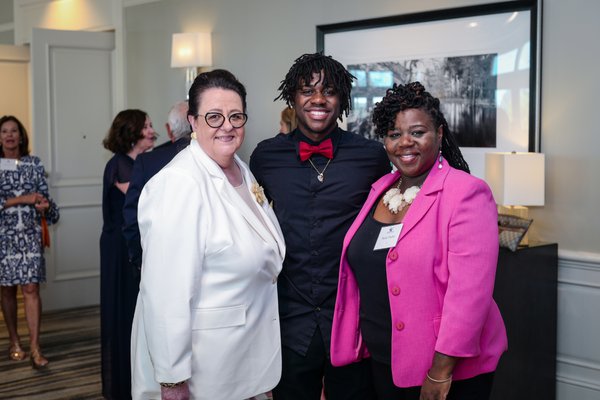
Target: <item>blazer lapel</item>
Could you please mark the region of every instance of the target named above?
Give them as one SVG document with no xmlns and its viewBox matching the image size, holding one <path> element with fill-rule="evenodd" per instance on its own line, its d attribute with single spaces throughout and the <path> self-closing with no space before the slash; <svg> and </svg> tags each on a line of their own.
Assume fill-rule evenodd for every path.
<svg viewBox="0 0 600 400">
<path fill-rule="evenodd" d="M 250 210 L 246 202 L 240 199 L 244 206 L 243 210 L 243 214 L 248 222 L 267 243 L 275 244 L 283 260 L 285 256 L 285 245 L 283 235 L 278 222 L 274 213 L 271 209 L 266 197 L 260 205 L 257 201 L 256 206 L 263 219 L 265 224 L 258 220 L 254 212 Z M 256 180 L 244 163 L 243 163 L 236 154 L 235 158 L 242 171 L 246 185 L 252 199 L 256 201 L 255 195 L 252 191 L 253 186 L 257 184 Z M 238 199 L 239 194 L 235 193 Z"/>
<path fill-rule="evenodd" d="M 417 197 L 410 207 L 403 220 L 403 225 L 399 240 L 407 234 L 425 215 L 437 199 L 437 193 L 443 189 L 443 183 L 448 173 L 450 168 L 445 159 L 442 159 L 442 169 L 438 168 L 438 163 L 435 163 L 425 181 Z"/>
<path fill-rule="evenodd" d="M 213 183 L 222 201 L 227 202 L 233 208 L 239 211 L 250 227 L 255 230 L 260 237 L 267 243 L 277 249 L 282 259 L 285 257 L 285 246 L 283 236 L 278 225 L 273 222 L 274 214 L 270 215 L 264 208 L 264 206 L 269 207 L 265 200 L 262 207 L 258 207 L 259 211 L 263 217 L 268 229 L 263 224 L 227 180 L 226 176 L 216 162 L 207 156 L 196 141 L 191 141 L 191 148 L 197 163 L 201 164 L 208 172 Z M 234 159 L 240 168 L 249 191 L 255 181 L 251 174 L 239 157 L 235 154 Z M 250 197 L 254 198 L 254 194 L 250 193 Z"/>
<path fill-rule="evenodd" d="M 376 201 L 378 201 L 383 191 L 388 189 L 399 177 L 398 172 L 390 173 L 382 177 L 371 186 L 371 192 L 367 198 L 367 199 L 345 236 L 343 244 L 344 248 L 346 248 L 356 232 L 363 222 L 374 205 Z"/>
</svg>

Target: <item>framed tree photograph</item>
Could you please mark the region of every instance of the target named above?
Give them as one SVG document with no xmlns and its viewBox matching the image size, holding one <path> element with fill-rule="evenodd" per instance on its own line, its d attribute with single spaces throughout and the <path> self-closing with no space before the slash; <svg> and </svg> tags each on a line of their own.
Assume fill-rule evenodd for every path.
<svg viewBox="0 0 600 400">
<path fill-rule="evenodd" d="M 317 49 L 339 61 L 356 77 L 352 91 L 352 111 L 344 123 L 347 130 L 375 139 L 371 115 L 375 105 L 392 85 L 420 81 L 433 96 L 438 97 L 450 129 L 456 137 L 473 175 L 484 178 L 485 153 L 501 151 L 539 151 L 539 76 L 540 0 L 513 1 L 356 21 L 317 26 Z"/>
</svg>

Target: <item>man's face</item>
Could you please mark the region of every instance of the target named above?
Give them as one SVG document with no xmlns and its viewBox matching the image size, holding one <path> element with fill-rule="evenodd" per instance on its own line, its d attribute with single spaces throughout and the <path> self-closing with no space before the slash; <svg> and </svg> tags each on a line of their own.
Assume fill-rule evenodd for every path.
<svg viewBox="0 0 600 400">
<path fill-rule="evenodd" d="M 339 95 L 335 89 L 331 86 L 325 87 L 323 85 L 324 70 L 319 73 L 313 73 L 310 83 L 302 82 L 294 97 L 294 107 L 296 114 L 299 129 L 307 137 L 315 141 L 319 141 L 333 130 L 337 125 L 336 121 L 340 113 L 340 106 Z"/>
</svg>

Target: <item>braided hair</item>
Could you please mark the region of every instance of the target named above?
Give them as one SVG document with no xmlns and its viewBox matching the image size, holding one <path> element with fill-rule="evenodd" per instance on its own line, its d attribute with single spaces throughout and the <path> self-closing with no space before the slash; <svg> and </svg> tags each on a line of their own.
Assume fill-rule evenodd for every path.
<svg viewBox="0 0 600 400">
<path fill-rule="evenodd" d="M 375 134 L 381 138 L 386 136 L 388 131 L 393 130 L 398 112 L 408 109 L 419 109 L 427 113 L 431 118 L 435 126 L 442 126 L 442 143 L 441 147 L 442 155 L 452 167 L 470 173 L 469 167 L 467 163 L 464 159 L 454 136 L 450 131 L 446 120 L 440 108 L 440 103 L 439 99 L 431 95 L 420 82 L 416 81 L 403 85 L 394 84 L 392 88 L 388 89 L 382 100 L 376 104 L 372 117 L 375 128 Z"/>
<path fill-rule="evenodd" d="M 288 106 L 292 107 L 297 90 L 306 84 L 310 83 L 315 73 L 319 74 L 323 87 L 332 86 L 339 95 L 340 107 L 340 115 L 337 117 L 342 121 L 342 114 L 348 115 L 351 108 L 351 91 L 352 83 L 356 78 L 339 62 L 335 60 L 330 56 L 326 56 L 321 52 L 310 54 L 304 54 L 295 60 L 292 66 L 278 88 L 279 94 L 274 100 L 283 99 Z M 324 76 L 321 76 L 322 71 Z"/>
</svg>

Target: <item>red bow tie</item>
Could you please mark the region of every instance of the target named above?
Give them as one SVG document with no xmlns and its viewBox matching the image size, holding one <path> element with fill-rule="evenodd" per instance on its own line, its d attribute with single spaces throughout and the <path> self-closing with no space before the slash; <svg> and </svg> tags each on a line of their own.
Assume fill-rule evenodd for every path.
<svg viewBox="0 0 600 400">
<path fill-rule="evenodd" d="M 309 143 L 302 141 L 299 142 L 299 154 L 301 161 L 305 161 L 310 158 L 314 154 L 320 154 L 332 160 L 333 156 L 333 147 L 331 139 L 327 139 L 315 146 L 309 144 Z"/>
</svg>

